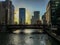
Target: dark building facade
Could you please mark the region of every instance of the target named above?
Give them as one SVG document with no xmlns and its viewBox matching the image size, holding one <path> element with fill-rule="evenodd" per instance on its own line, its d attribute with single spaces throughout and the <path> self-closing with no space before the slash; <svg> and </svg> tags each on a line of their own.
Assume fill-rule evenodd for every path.
<svg viewBox="0 0 60 45">
<path fill-rule="evenodd" d="M 40 11 L 34 11 L 34 18 L 37 20 L 41 19 L 40 18 Z"/>
<path fill-rule="evenodd" d="M 57 17 L 58 19 L 57 14 L 56 10 L 58 9 L 60 2 L 58 1 L 51 1 L 51 19 L 52 25 L 57 25 Z"/>
<path fill-rule="evenodd" d="M 13 5 L 11 0 L 7 0 L 5 1 L 6 3 L 6 8 L 7 12 L 6 10 L 7 14 L 7 24 L 12 25 L 10 24 L 14 24 L 14 5 Z"/>
<path fill-rule="evenodd" d="M 13 16 L 14 18 L 14 6 L 12 6 L 12 1 L 11 0 L 7 0 L 5 1 L 0 1 L 0 24 L 6 25 L 7 24 L 13 24 L 14 20 Z"/>
<path fill-rule="evenodd" d="M 59 4 L 57 9 L 56 10 L 56 17 L 57 17 L 56 21 L 57 25 L 59 25 L 60 27 L 60 4 Z"/>
<path fill-rule="evenodd" d="M 46 17 L 46 13 L 44 13 L 44 15 L 42 17 L 42 22 L 43 24 L 47 24 Z"/>
<path fill-rule="evenodd" d="M 31 23 L 32 24 L 36 23 L 34 21 L 34 16 L 32 16 Z"/>
<path fill-rule="evenodd" d="M 5 8 L 5 2 L 4 1 L 0 1 L 0 24 L 5 24 L 5 10 L 6 6 Z"/>
<path fill-rule="evenodd" d="M 60 35 L 60 1 L 56 10 L 56 16 L 57 20 L 56 18 L 56 24 L 58 29 L 57 34 Z"/>
<path fill-rule="evenodd" d="M 49 26 L 50 25 L 53 27 L 59 28 L 58 29 L 59 30 L 55 31 L 59 33 L 60 32 L 59 27 L 60 23 L 60 12 L 59 14 L 60 10 L 60 1 L 58 0 L 50 0 L 47 6 L 46 11 L 46 16 L 47 14 L 46 18 L 47 18 L 49 17 L 49 19 L 48 19 L 47 20 L 48 24 L 49 22 Z M 48 20 L 50 20 L 49 21 L 48 23 Z M 48 16 L 48 17 L 47 17 L 47 16 Z"/>
<path fill-rule="evenodd" d="M 46 18 L 47 18 L 47 16 L 49 17 L 49 19 L 47 19 L 47 21 L 49 20 L 49 24 L 56 25 L 57 24 L 57 19 L 58 17 L 57 17 L 57 11 L 56 11 L 58 8 L 60 3 L 60 1 L 53 0 L 49 1 L 48 5 L 47 5 L 47 8 L 46 8 L 46 15 L 47 15 Z M 49 15 L 49 16 L 48 16 Z"/>
<path fill-rule="evenodd" d="M 26 10 L 25 8 L 19 8 L 19 23 L 21 24 L 25 24 L 25 22 Z"/>
</svg>

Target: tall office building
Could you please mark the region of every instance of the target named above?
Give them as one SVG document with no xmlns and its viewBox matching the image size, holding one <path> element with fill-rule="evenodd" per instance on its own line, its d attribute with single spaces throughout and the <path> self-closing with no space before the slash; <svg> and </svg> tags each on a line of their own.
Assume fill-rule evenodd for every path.
<svg viewBox="0 0 60 45">
<path fill-rule="evenodd" d="M 46 19 L 46 11 L 42 17 L 42 22 L 43 24 L 47 24 Z"/>
<path fill-rule="evenodd" d="M 14 5 L 11 5 L 10 12 L 10 17 L 9 22 L 10 20 L 9 24 L 14 24 Z"/>
<path fill-rule="evenodd" d="M 40 20 L 40 11 L 34 11 L 34 16 L 32 16 L 31 23 L 32 24 L 37 24 L 37 21 Z"/>
<path fill-rule="evenodd" d="M 14 5 L 13 5 L 11 0 L 6 0 L 6 4 L 7 16 L 7 24 L 14 24 Z"/>
<path fill-rule="evenodd" d="M 58 0 L 50 0 L 47 6 L 46 11 L 46 21 L 49 23 L 47 24 L 52 26 L 50 27 L 54 27 L 57 28 L 56 32 L 58 32 L 56 33 L 60 35 L 60 26 L 59 28 L 60 24 L 60 1 Z"/>
<path fill-rule="evenodd" d="M 25 8 L 19 8 L 19 23 L 21 24 L 25 24 L 25 22 L 26 10 Z"/>
<path fill-rule="evenodd" d="M 34 21 L 34 16 L 32 16 L 31 23 L 32 24 L 36 23 Z"/>
<path fill-rule="evenodd" d="M 0 24 L 5 24 L 5 2 L 4 1 L 0 1 Z"/>
<path fill-rule="evenodd" d="M 58 16 L 57 15 L 57 11 L 56 10 L 58 9 L 60 2 L 59 0 L 50 0 L 47 6 L 46 11 L 46 18 L 48 25 L 56 25 L 57 24 L 57 20 Z"/>
<path fill-rule="evenodd" d="M 12 1 L 11 0 L 7 0 L 5 1 L 0 1 L 0 24 L 6 25 L 7 24 L 13 24 L 14 18 L 13 20 L 14 14 L 14 6 L 12 5 Z"/>
<path fill-rule="evenodd" d="M 35 25 L 39 19 L 40 21 L 40 11 L 34 11 L 34 19 Z"/>
<path fill-rule="evenodd" d="M 40 11 L 34 11 L 34 16 L 37 20 L 41 18 L 39 17 L 40 15 Z"/>
</svg>

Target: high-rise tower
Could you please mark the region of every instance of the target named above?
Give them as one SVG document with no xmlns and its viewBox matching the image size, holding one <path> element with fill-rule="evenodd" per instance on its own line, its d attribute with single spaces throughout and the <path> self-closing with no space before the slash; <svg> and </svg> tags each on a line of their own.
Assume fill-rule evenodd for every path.
<svg viewBox="0 0 60 45">
<path fill-rule="evenodd" d="M 19 8 L 19 23 L 21 24 L 25 24 L 25 22 L 26 10 L 25 8 Z"/>
</svg>

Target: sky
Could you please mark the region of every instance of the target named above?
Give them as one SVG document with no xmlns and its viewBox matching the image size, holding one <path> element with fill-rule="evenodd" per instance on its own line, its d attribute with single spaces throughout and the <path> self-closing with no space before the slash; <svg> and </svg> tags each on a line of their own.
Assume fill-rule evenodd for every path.
<svg viewBox="0 0 60 45">
<path fill-rule="evenodd" d="M 46 6 L 47 6 L 49 0 L 12 0 L 13 4 L 14 5 L 16 10 L 18 10 L 20 8 L 25 8 L 29 10 L 31 14 L 32 12 L 32 15 L 34 11 L 40 11 L 40 15 L 43 15 L 46 10 Z M 0 0 L 0 1 L 4 1 L 5 0 Z"/>
<path fill-rule="evenodd" d="M 47 6 L 49 0 L 12 0 L 14 5 L 16 9 L 23 8 L 25 8 L 29 10 L 32 15 L 33 15 L 33 12 L 36 11 L 40 11 L 40 15 L 43 15 L 46 10 L 46 6 Z"/>
<path fill-rule="evenodd" d="M 40 16 L 44 15 L 45 11 L 46 11 L 46 7 L 48 3 L 49 0 L 12 0 L 12 2 L 15 7 L 16 17 L 20 17 L 19 16 L 19 8 L 25 8 L 29 11 L 30 15 L 33 15 L 33 12 L 36 11 L 40 11 Z M 4 1 L 5 0 L 0 0 L 0 1 Z M 15 19 L 19 20 L 17 18 Z"/>
</svg>

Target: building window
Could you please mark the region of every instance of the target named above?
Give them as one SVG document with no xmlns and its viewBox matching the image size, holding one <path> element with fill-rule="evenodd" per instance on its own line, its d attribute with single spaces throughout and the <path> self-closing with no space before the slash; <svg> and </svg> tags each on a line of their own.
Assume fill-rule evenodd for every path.
<svg viewBox="0 0 60 45">
<path fill-rule="evenodd" d="M 52 8 L 53 11 L 55 8 Z"/>
<path fill-rule="evenodd" d="M 52 12 L 55 12 L 55 10 L 52 10 Z"/>
<path fill-rule="evenodd" d="M 56 2 L 54 2 L 58 4 L 59 3 L 60 3 L 60 2 Z"/>
<path fill-rule="evenodd" d="M 53 8 L 55 5 L 56 4 L 52 4 Z"/>
<path fill-rule="evenodd" d="M 58 5 L 59 4 L 56 4 L 56 8 Z"/>
<path fill-rule="evenodd" d="M 57 19 L 60 20 L 60 18 Z"/>
<path fill-rule="evenodd" d="M 54 16 L 51 17 L 54 18 Z"/>
</svg>

